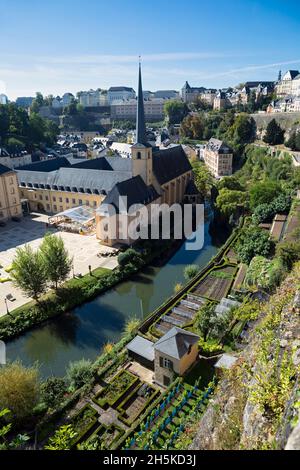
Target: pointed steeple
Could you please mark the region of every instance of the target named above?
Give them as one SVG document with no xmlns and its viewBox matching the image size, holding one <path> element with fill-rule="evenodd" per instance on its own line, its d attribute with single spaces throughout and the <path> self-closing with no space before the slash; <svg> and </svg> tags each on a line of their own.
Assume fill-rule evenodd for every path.
<svg viewBox="0 0 300 470">
<path fill-rule="evenodd" d="M 139 72 L 138 95 L 137 109 L 136 132 L 136 144 L 138 144 L 147 145 L 146 128 L 145 120 L 144 103 L 142 84 L 141 62 L 139 60 Z"/>
</svg>

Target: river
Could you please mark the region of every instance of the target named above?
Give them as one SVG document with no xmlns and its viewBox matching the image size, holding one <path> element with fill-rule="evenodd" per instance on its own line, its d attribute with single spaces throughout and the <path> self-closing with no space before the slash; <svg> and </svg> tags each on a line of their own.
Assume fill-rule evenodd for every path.
<svg viewBox="0 0 300 470">
<path fill-rule="evenodd" d="M 186 243 L 182 244 L 180 248 L 164 266 L 149 266 L 129 281 L 122 283 L 93 300 L 70 312 L 62 315 L 38 327 L 7 343 L 7 357 L 9 361 L 20 359 L 24 365 L 29 366 L 38 363 L 40 368 L 41 376 L 45 378 L 52 375 L 63 376 L 70 361 L 74 361 L 84 358 L 94 360 L 100 353 L 104 344 L 108 342 L 117 342 L 120 338 L 126 322 L 130 317 L 134 316 L 142 319 L 154 310 L 172 294 L 176 283 L 184 281 L 184 266 L 191 264 L 198 264 L 202 269 L 216 253 L 224 238 L 217 242 L 210 233 L 208 220 L 205 225 L 205 240 L 203 248 L 199 251 L 186 250 Z"/>
</svg>

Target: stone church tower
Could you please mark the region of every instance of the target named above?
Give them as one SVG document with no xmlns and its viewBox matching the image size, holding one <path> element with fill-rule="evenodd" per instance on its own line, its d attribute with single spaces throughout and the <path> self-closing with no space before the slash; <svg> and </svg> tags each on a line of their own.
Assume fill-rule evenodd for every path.
<svg viewBox="0 0 300 470">
<path fill-rule="evenodd" d="M 132 160 L 133 176 L 140 175 L 143 179 L 147 186 L 151 185 L 153 181 L 152 153 L 152 149 L 151 145 L 147 142 L 145 118 L 144 107 L 144 102 L 142 85 L 141 64 L 139 64 L 139 72 L 138 95 L 137 110 L 136 133 L 136 141 L 131 150 L 132 156 Z"/>
</svg>

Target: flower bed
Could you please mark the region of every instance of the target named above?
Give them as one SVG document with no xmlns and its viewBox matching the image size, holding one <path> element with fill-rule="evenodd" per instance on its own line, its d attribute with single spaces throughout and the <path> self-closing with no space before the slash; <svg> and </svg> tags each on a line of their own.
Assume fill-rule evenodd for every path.
<svg viewBox="0 0 300 470">
<path fill-rule="evenodd" d="M 95 396 L 93 400 L 97 404 L 102 407 L 109 405 L 110 406 L 118 406 L 118 402 L 123 396 L 127 392 L 131 391 L 132 387 L 135 388 L 140 381 L 137 377 L 126 370 L 121 370 L 108 385 Z"/>
<path fill-rule="evenodd" d="M 159 396 L 160 392 L 153 387 L 147 384 L 141 384 L 136 388 L 121 402 L 117 408 L 117 410 L 119 413 L 119 417 L 120 421 L 124 422 L 129 427 L 134 423 L 145 409 Z M 142 395 L 143 388 L 145 389 L 145 393 Z"/>
<path fill-rule="evenodd" d="M 120 439 L 125 432 L 121 427 L 114 424 L 107 426 L 105 424 L 101 424 L 101 425 L 97 427 L 95 431 L 90 435 L 88 439 L 81 443 L 83 448 L 87 445 L 92 444 L 95 446 L 95 450 L 109 449 L 116 441 Z"/>
<path fill-rule="evenodd" d="M 88 433 L 93 431 L 98 421 L 98 414 L 96 410 L 89 404 L 87 404 L 71 419 L 70 423 L 77 434 L 72 443 L 72 448 L 74 447 L 84 439 Z"/>
</svg>

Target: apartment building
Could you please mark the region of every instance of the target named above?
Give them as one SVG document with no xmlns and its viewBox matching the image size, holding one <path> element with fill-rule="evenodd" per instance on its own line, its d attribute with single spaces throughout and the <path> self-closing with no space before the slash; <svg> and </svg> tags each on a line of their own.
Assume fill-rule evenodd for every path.
<svg viewBox="0 0 300 470">
<path fill-rule="evenodd" d="M 276 91 L 277 97 L 283 97 L 294 94 L 293 93 L 294 81 L 297 76 L 297 81 L 299 80 L 298 75 L 299 77 L 299 71 L 297 70 L 288 70 L 284 75 L 281 80 L 277 83 L 276 87 Z"/>
<path fill-rule="evenodd" d="M 211 138 L 204 150 L 203 154 L 205 163 L 213 175 L 217 178 L 219 178 L 232 175 L 233 153 L 232 149 L 224 142 L 217 139 Z"/>
<path fill-rule="evenodd" d="M 133 88 L 126 87 L 122 86 L 119 86 L 115 87 L 110 87 L 107 94 L 108 104 L 110 105 L 116 101 L 130 100 L 136 98 L 136 94 Z"/>
<path fill-rule="evenodd" d="M 16 217 L 18 218 L 22 216 L 22 210 L 18 187 L 17 173 L 12 169 L 0 164 L 0 222 L 4 222 L 12 218 Z"/>
<path fill-rule="evenodd" d="M 137 100 L 135 99 L 128 100 L 116 101 L 111 105 L 111 118 L 117 120 L 135 120 L 137 111 Z M 145 119 L 149 122 L 162 120 L 164 117 L 164 106 L 167 100 L 162 98 L 152 98 L 153 99 L 144 100 Z"/>
</svg>

